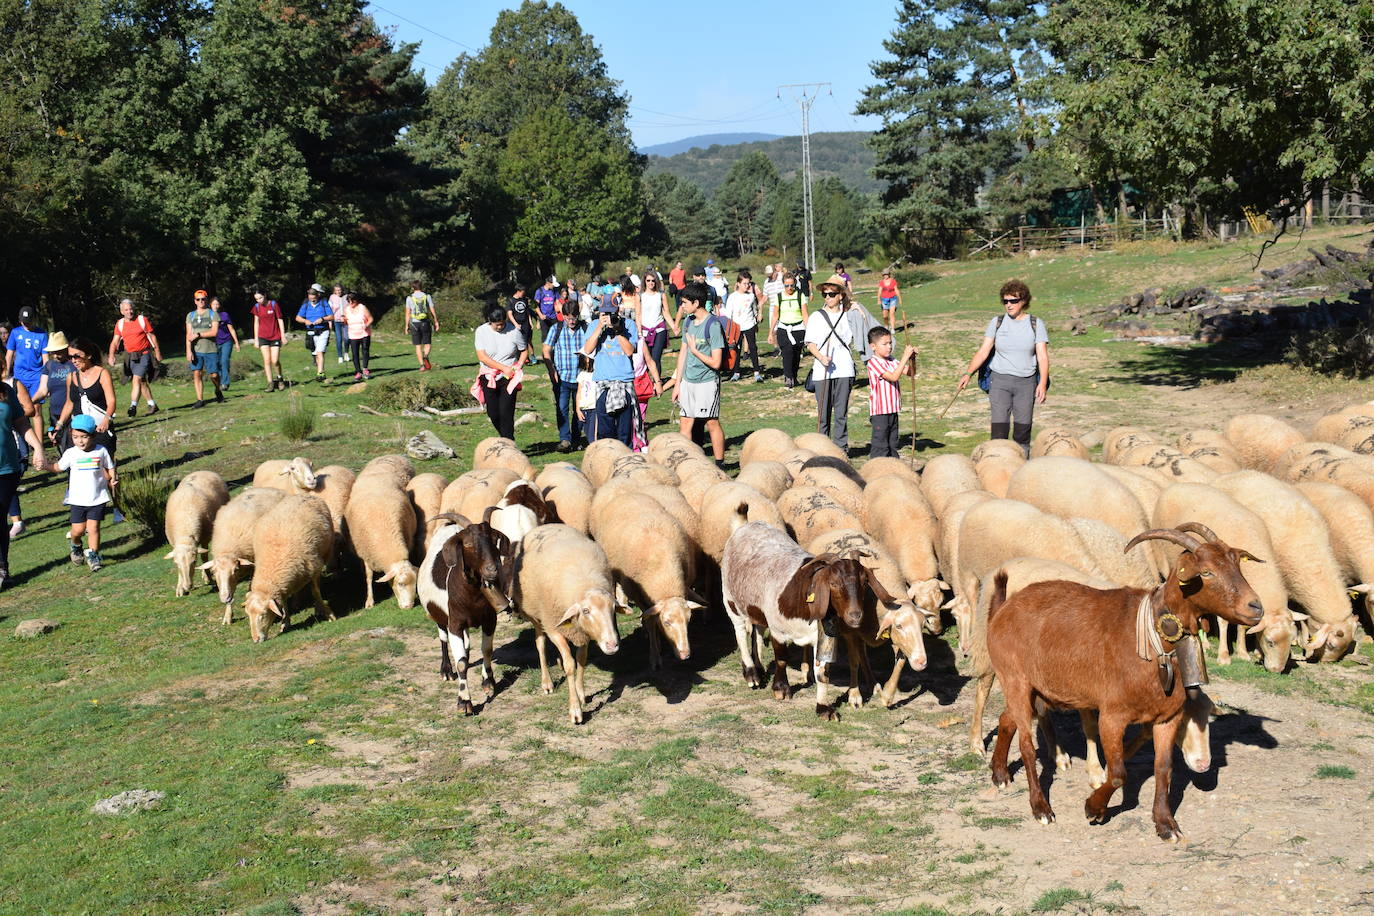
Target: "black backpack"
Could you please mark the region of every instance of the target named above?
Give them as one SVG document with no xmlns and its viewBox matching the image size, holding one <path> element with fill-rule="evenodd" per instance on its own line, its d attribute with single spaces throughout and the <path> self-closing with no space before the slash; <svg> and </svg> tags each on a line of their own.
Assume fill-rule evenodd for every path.
<svg viewBox="0 0 1374 916">
<path fill-rule="evenodd" d="M 989 352 L 988 356 L 978 371 L 978 382 L 980 389 L 986 393 L 990 392 L 991 359 L 995 353 L 995 347 Z M 1036 315 L 1027 315 L 1031 323 L 1033 335 L 1037 332 Z M 1003 313 L 997 319 L 994 334 L 999 330 L 1007 314 Z M 1034 378 L 1038 388 L 1039 372 L 1037 362 L 1037 368 Z M 1051 383 L 1047 381 L 1047 390 Z"/>
</svg>

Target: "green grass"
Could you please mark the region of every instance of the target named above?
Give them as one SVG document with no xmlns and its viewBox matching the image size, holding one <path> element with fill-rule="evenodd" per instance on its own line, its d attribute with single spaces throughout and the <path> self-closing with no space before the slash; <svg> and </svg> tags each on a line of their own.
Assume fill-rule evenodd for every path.
<svg viewBox="0 0 1374 916">
<path fill-rule="evenodd" d="M 1076 903 L 1086 903 L 1092 900 L 1091 895 L 1069 888 L 1060 888 L 1044 892 L 1032 905 L 1030 911 L 1041 913 L 1054 912 Z"/>
<path fill-rule="evenodd" d="M 1356 779 L 1356 773 L 1354 769 L 1348 766 L 1342 765 L 1334 765 L 1326 764 L 1318 767 L 1314 774 L 1315 777 L 1321 779 Z"/>
</svg>

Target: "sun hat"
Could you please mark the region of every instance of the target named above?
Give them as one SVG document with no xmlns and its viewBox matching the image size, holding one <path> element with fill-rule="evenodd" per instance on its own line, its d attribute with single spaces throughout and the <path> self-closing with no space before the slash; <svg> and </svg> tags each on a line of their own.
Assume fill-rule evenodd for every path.
<svg viewBox="0 0 1374 916">
<path fill-rule="evenodd" d="M 64 333 L 60 331 L 56 331 L 49 335 L 48 342 L 43 348 L 44 352 L 57 352 L 68 348 L 68 342 Z"/>
<path fill-rule="evenodd" d="M 826 281 L 816 284 L 816 288 L 818 292 L 823 293 L 826 287 L 833 287 L 841 294 L 842 304 L 847 305 L 851 302 L 844 278 L 838 274 L 833 274 Z"/>
<path fill-rule="evenodd" d="M 80 414 L 72 419 L 70 425 L 71 429 L 85 432 L 89 434 L 94 434 L 96 429 L 96 425 L 93 418 L 84 414 Z"/>
</svg>

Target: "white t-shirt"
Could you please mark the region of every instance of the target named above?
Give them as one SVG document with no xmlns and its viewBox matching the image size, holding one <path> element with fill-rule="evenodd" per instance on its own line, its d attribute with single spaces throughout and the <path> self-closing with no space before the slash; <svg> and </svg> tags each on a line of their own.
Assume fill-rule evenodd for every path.
<svg viewBox="0 0 1374 916">
<path fill-rule="evenodd" d="M 717 274 L 707 280 L 709 286 L 717 291 L 720 301 L 724 302 L 727 297 L 729 291 L 723 276 Z"/>
<path fill-rule="evenodd" d="M 661 292 L 641 292 L 640 307 L 643 327 L 648 328 L 655 327 L 663 322 L 663 296 Z"/>
<path fill-rule="evenodd" d="M 817 380 L 855 376 L 855 366 L 850 350 L 853 339 L 852 327 L 843 313 L 835 314 L 823 308 L 810 313 L 806 326 L 804 344 L 815 344 L 820 352 L 832 361 L 830 367 L 823 366 L 819 360 L 813 360 L 813 377 Z M 830 324 L 834 324 L 834 334 L 830 330 Z"/>
<path fill-rule="evenodd" d="M 756 327 L 757 321 L 754 310 L 755 298 L 753 294 L 748 292 L 733 291 L 728 296 L 724 310 L 724 315 L 737 323 L 742 331 Z"/>
<path fill-rule="evenodd" d="M 113 471 L 114 464 L 107 450 L 102 446 L 97 445 L 88 452 L 74 446 L 65 451 L 58 461 L 58 470 L 70 470 L 66 502 L 69 506 L 88 507 L 99 506 L 111 502 L 111 495 L 104 471 Z"/>
</svg>

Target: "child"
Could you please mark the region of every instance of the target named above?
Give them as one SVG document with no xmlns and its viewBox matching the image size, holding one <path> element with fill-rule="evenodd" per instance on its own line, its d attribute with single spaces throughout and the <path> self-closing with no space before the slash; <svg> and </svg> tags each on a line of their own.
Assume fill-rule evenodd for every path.
<svg viewBox="0 0 1374 916">
<path fill-rule="evenodd" d="M 114 462 L 106 449 L 94 443 L 95 423 L 92 417 L 78 414 L 70 423 L 73 446 L 63 453 L 57 464 L 57 469 L 70 471 L 66 502 L 70 507 L 70 557 L 73 564 L 82 563 L 81 536 L 86 534 L 88 547 L 83 558 L 93 572 L 101 568 L 99 527 L 111 498 L 111 488 L 117 485 Z"/>
<path fill-rule="evenodd" d="M 900 291 L 890 269 L 884 269 L 879 285 L 878 292 L 882 313 L 885 318 L 890 333 L 895 333 L 895 319 L 898 309 L 902 304 Z"/>
<path fill-rule="evenodd" d="M 577 417 L 582 426 L 584 438 L 587 442 L 596 441 L 594 418 L 596 414 L 597 386 L 593 376 L 594 358 L 586 354 L 578 353 L 579 370 L 577 377 L 576 411 Z M 589 426 L 587 416 L 592 417 L 593 421 Z"/>
<path fill-rule="evenodd" d="M 866 363 L 869 377 L 869 404 L 872 433 L 869 457 L 898 457 L 900 448 L 898 440 L 900 401 L 900 390 L 898 383 L 903 375 L 914 375 L 916 348 L 907 345 L 900 361 L 892 361 L 893 337 L 887 328 L 876 326 L 868 331 L 868 343 L 874 354 Z"/>
</svg>

